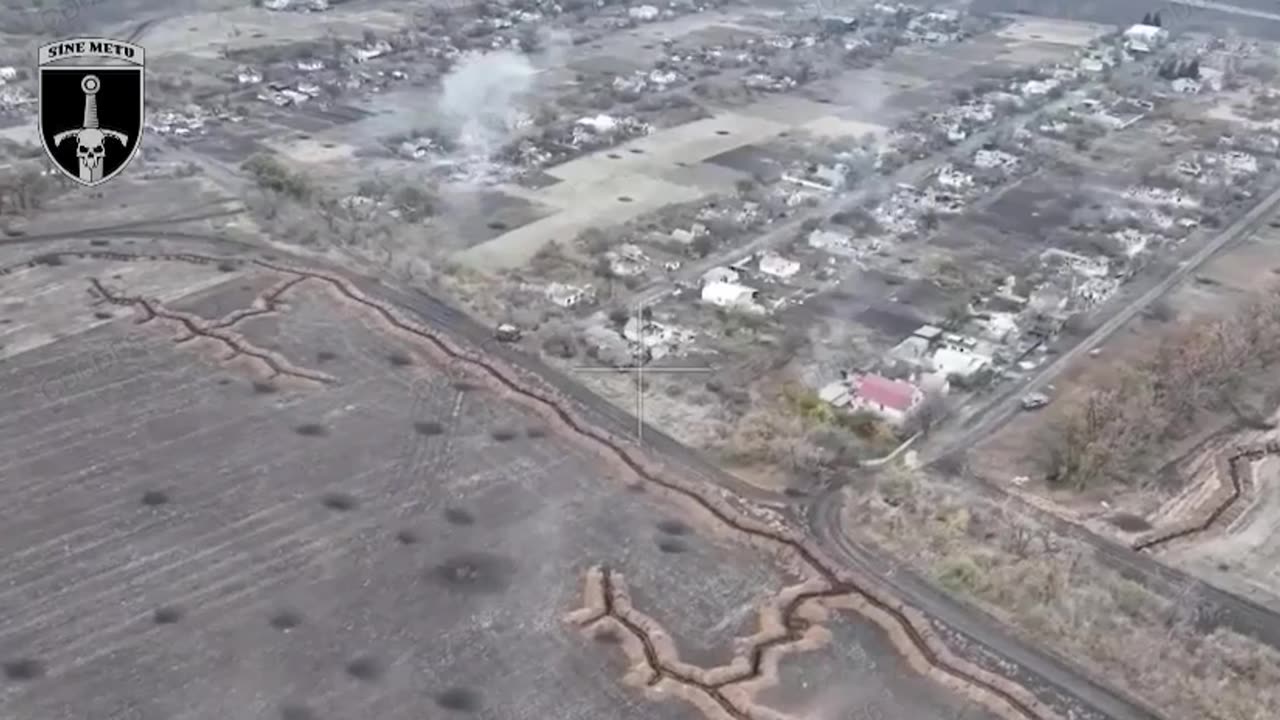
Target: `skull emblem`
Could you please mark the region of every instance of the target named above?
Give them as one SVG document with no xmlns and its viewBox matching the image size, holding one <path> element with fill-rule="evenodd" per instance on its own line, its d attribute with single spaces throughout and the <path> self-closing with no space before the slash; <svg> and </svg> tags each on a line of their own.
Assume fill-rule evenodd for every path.
<svg viewBox="0 0 1280 720">
<path fill-rule="evenodd" d="M 87 128 L 81 130 L 78 135 L 77 156 L 82 167 L 99 172 L 104 155 L 104 145 L 105 135 L 98 129 Z"/>
<path fill-rule="evenodd" d="M 96 99 L 96 95 L 101 88 L 101 82 L 96 75 L 86 75 L 81 82 L 81 87 L 85 95 L 84 118 L 82 127 L 59 132 L 53 136 L 55 146 L 60 146 L 69 139 L 74 138 L 76 143 L 76 153 L 79 169 L 78 176 L 81 181 L 87 183 L 95 183 L 103 179 L 105 150 L 104 141 L 108 138 L 115 140 L 124 148 L 129 144 L 129 137 L 123 133 L 102 127 L 99 123 Z"/>
</svg>

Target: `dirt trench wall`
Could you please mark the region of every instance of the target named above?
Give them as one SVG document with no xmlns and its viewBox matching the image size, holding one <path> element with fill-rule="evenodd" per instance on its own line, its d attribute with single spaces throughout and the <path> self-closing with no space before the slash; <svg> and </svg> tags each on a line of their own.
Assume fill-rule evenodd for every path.
<svg viewBox="0 0 1280 720">
<path fill-rule="evenodd" d="M 1213 462 L 1214 471 L 1220 480 L 1217 487 L 1199 506 L 1177 521 L 1147 533 L 1133 542 L 1132 548 L 1139 551 L 1152 549 L 1176 540 L 1189 537 L 1228 524 L 1247 507 L 1247 499 L 1252 490 L 1248 466 L 1269 455 L 1280 455 L 1280 441 L 1271 441 L 1237 446 L 1227 451 L 1219 453 Z"/>
</svg>

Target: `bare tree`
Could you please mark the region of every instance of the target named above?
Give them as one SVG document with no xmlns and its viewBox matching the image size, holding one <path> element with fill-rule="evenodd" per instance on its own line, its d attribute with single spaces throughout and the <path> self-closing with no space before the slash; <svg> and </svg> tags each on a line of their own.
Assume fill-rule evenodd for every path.
<svg viewBox="0 0 1280 720">
<path fill-rule="evenodd" d="M 949 412 L 949 407 L 945 395 L 939 391 L 926 392 L 924 399 L 910 415 L 903 427 L 904 434 L 910 436 L 918 433 L 926 437 Z"/>
</svg>

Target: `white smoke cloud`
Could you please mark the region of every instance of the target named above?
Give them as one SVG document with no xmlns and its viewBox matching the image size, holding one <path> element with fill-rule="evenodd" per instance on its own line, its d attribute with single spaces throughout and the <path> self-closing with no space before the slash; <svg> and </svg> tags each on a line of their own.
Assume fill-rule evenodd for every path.
<svg viewBox="0 0 1280 720">
<path fill-rule="evenodd" d="M 453 175 L 467 185 L 483 185 L 507 179 L 514 169 L 495 162 L 496 154 L 529 126 L 539 94 L 547 89 L 545 79 L 554 73 L 544 73 L 564 66 L 572 39 L 566 32 L 547 27 L 540 29 L 536 36 L 538 50 L 532 55 L 507 49 L 465 55 L 442 80 L 436 104 L 437 126 L 456 142 L 456 150 L 439 162 L 453 168 Z"/>
<path fill-rule="evenodd" d="M 443 80 L 438 105 L 444 127 L 457 139 L 460 154 L 469 157 L 490 157 L 513 136 L 527 110 L 527 106 L 538 72 L 526 55 L 510 51 L 498 51 L 464 57 Z"/>
</svg>

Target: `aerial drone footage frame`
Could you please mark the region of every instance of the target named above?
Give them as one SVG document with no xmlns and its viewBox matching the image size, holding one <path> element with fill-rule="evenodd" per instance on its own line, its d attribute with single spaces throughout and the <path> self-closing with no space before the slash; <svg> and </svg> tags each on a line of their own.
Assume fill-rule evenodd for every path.
<svg viewBox="0 0 1280 720">
<path fill-rule="evenodd" d="M 1261 9 L 1231 5 L 1181 28 L 1176 7 L 997 13 L 970 4 L 557 3 L 265 2 L 165 7 L 84 3 L 60 6 L 56 31 L 25 7 L 4 7 L 0 24 L 14 53 L 0 53 L 0 477 L 4 559 L 0 561 L 0 714 L 17 718 L 608 718 L 1013 720 L 1266 717 L 1276 707 L 1276 609 L 1259 562 L 1217 562 L 1226 538 L 1263 558 L 1269 517 L 1270 385 L 1248 354 L 1268 357 L 1276 137 L 1263 121 L 1274 63 Z M 116 178 L 88 189 L 51 172 L 39 146 L 29 47 L 74 36 L 125 40 L 147 50 L 147 105 L 141 152 Z M 1195 410 L 1166 425 L 1168 393 L 1134 378 L 1185 374 L 1180 348 L 1212 334 L 1237 354 L 1198 366 Z M 1121 381 L 1148 405 L 1110 406 L 1109 444 L 1072 445 L 1091 430 L 1076 410 L 1111 402 Z M 1139 409 L 1163 432 L 1145 456 L 1129 452 Z M 1245 39 L 1222 29 L 1247 16 L 1261 27 Z M 1122 377 L 1090 364 L 1103 347 Z"/>
</svg>

